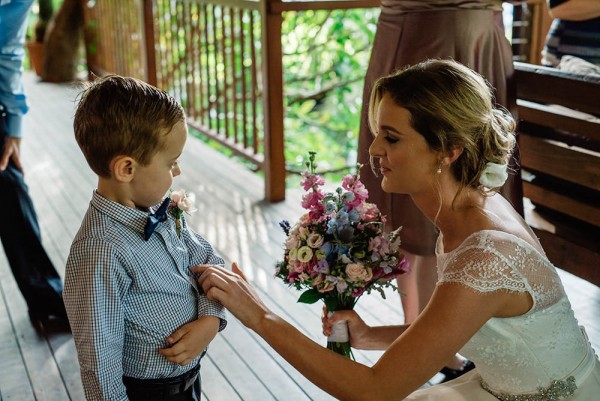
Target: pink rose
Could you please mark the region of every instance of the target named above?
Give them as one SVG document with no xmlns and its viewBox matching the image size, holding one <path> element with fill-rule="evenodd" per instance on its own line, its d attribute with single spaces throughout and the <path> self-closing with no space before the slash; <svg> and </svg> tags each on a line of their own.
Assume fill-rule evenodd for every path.
<svg viewBox="0 0 600 401">
<path fill-rule="evenodd" d="M 371 279 L 373 275 L 372 274 L 371 269 L 365 269 L 363 263 L 351 263 L 347 265 L 345 270 L 348 280 L 353 282 L 360 281 L 367 281 Z"/>
</svg>

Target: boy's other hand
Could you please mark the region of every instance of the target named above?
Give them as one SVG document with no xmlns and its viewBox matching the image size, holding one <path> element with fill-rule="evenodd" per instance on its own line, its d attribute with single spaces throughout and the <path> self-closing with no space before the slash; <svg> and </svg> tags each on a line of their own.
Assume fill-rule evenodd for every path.
<svg viewBox="0 0 600 401">
<path fill-rule="evenodd" d="M 167 360 L 183 366 L 187 365 L 200 355 L 217 334 L 221 320 L 215 316 L 203 316 L 196 320 L 188 323 L 182 326 L 170 335 L 166 340 L 171 346 L 168 348 L 163 348 L 159 349 L 159 354 L 165 356 Z"/>
</svg>

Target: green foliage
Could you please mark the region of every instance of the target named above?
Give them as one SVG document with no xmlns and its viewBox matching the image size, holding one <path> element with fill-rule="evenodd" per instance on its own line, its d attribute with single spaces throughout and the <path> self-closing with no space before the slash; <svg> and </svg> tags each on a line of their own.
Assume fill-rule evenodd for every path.
<svg viewBox="0 0 600 401">
<path fill-rule="evenodd" d="M 349 10 L 334 10 L 291 12 L 285 14 L 282 30 L 282 39 L 285 103 L 287 107 L 285 118 L 285 157 L 288 171 L 301 171 L 307 150 L 311 149 L 328 155 L 320 164 L 320 170 L 344 173 L 354 167 L 356 161 L 357 139 L 361 109 L 363 84 L 379 12 L 377 9 L 353 9 Z M 295 179 L 287 185 L 297 185 Z"/>
<path fill-rule="evenodd" d="M 376 26 L 379 9 L 365 9 L 288 12 L 283 15 L 282 36 L 285 119 L 284 123 L 286 168 L 289 172 L 287 187 L 297 187 L 300 177 L 297 173 L 304 170 L 304 159 L 309 149 L 326 154 L 319 166 L 319 173 L 334 171 L 326 177 L 337 182 L 341 175 L 353 170 L 356 162 L 357 140 L 361 109 L 363 84 Z M 250 74 L 244 74 L 244 78 L 233 81 L 231 77 L 244 68 L 250 68 L 254 62 L 248 54 L 252 45 L 249 38 L 260 39 L 260 25 L 257 18 L 245 13 L 240 24 L 238 17 L 230 15 L 219 7 L 209 6 L 205 9 L 192 6 L 189 10 L 180 9 L 174 14 L 162 11 L 164 21 L 159 24 L 159 47 L 166 56 L 158 68 L 161 75 L 174 77 L 175 82 L 185 77 L 181 67 L 186 59 L 186 53 L 197 47 L 198 66 L 202 66 L 201 92 L 209 95 L 192 101 L 183 84 L 168 89 L 187 107 L 190 103 L 208 112 L 198 118 L 211 129 L 219 133 L 231 135 L 235 122 L 239 132 L 254 121 L 240 117 L 243 106 L 248 117 L 252 112 L 257 115 L 258 151 L 262 152 L 262 102 L 250 102 L 245 105 L 238 101 L 236 123 L 232 117 L 233 105 L 223 101 L 223 92 L 234 85 L 237 95 L 244 92 L 242 84 L 250 91 L 253 85 Z M 192 29 L 207 27 L 207 37 L 203 39 L 180 32 L 172 32 L 170 27 L 177 24 L 176 16 L 187 12 Z M 160 10 L 168 8 L 165 0 L 158 2 Z M 260 65 L 260 42 L 256 42 L 258 61 Z M 259 82 L 256 95 L 260 97 L 262 86 Z M 230 54 L 236 55 L 231 66 Z M 224 150 L 221 145 L 210 145 Z M 239 30 L 246 32 L 241 37 Z"/>
</svg>

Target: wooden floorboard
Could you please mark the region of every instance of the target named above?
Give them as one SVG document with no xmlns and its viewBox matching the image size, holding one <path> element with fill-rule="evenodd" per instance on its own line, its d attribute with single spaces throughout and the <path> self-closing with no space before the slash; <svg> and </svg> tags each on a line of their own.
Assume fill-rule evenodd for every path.
<svg viewBox="0 0 600 401">
<path fill-rule="evenodd" d="M 267 305 L 315 341 L 324 344 L 320 323 L 321 306 L 296 303 L 299 294 L 273 278 L 275 262 L 282 257 L 283 233 L 278 224 L 283 218 L 294 222 L 302 212 L 300 205 L 301 190 L 293 189 L 287 190 L 287 201 L 271 205 L 263 200 L 263 183 L 259 177 L 193 138 L 189 138 L 181 162 L 183 174 L 175 180 L 174 189 L 182 188 L 196 193 L 198 211 L 188 219 L 190 225 L 209 240 L 229 263 L 237 261 L 255 285 Z M 41 83 L 31 74 L 26 74 L 26 86 L 31 108 L 25 120 L 25 134 L 22 151 L 28 185 L 38 213 L 44 244 L 58 271 L 64 276 L 64 268 L 70 245 L 88 205 L 96 180 L 86 163 L 74 140 L 72 126 L 75 101 L 78 90 L 76 86 Z M 78 401 L 84 399 L 74 343 L 70 334 L 39 334 L 30 324 L 25 303 L 19 292 L 4 255 L 0 255 L 0 401 L 21 400 Z M 217 336 L 202 364 L 203 399 L 208 401 L 329 400 L 333 399 L 304 378 L 255 334 L 230 317 L 228 328 Z M 579 321 L 587 327 L 590 340 L 596 349 L 600 349 L 600 288 L 561 270 L 561 275 Z M 388 290 L 385 302 L 377 295 L 364 296 L 357 305 L 357 310 L 369 324 L 397 324 L 402 322 L 400 298 L 397 294 Z M 382 352 L 360 351 L 355 354 L 360 362 L 371 365 L 379 358 Z"/>
</svg>

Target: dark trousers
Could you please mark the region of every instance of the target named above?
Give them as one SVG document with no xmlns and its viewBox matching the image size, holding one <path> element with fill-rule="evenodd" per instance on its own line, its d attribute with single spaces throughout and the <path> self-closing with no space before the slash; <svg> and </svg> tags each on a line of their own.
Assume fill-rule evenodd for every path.
<svg viewBox="0 0 600 401">
<path fill-rule="evenodd" d="M 0 172 L 0 237 L 12 272 L 21 292 L 27 303 L 31 315 L 35 317 L 42 317 L 53 315 L 66 318 L 65 308 L 62 299 L 62 283 L 59 275 L 53 266 L 47 254 L 42 246 L 40 232 L 34 207 L 26 186 L 22 172 L 11 161 L 6 170 Z M 3 151 L 8 134 L 4 114 L 4 107 L 0 104 L 0 151 Z"/>
<path fill-rule="evenodd" d="M 130 401 L 201 401 L 201 378 L 198 366 L 187 373 L 175 378 L 151 380 L 145 380 L 123 377 L 123 381 L 127 390 L 127 395 Z"/>
</svg>

